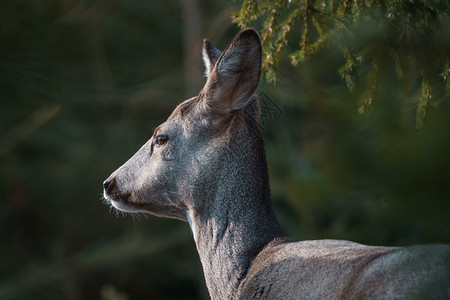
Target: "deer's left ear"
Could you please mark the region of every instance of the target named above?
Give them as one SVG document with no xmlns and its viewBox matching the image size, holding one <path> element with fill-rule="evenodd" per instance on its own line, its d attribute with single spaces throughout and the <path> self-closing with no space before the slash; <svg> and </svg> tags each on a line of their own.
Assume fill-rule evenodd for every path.
<svg viewBox="0 0 450 300">
<path fill-rule="evenodd" d="M 207 106 L 221 114 L 226 114 L 234 110 L 242 109 L 255 99 L 251 98 L 255 92 L 259 82 L 261 72 L 262 50 L 260 39 L 258 33 L 253 29 L 245 29 L 237 34 L 215 63 L 211 70 L 204 88 L 203 92 Z M 209 56 L 213 56 L 218 53 L 210 50 L 214 54 Z"/>
<path fill-rule="evenodd" d="M 220 56 L 222 52 L 214 46 L 212 42 L 208 39 L 204 39 L 203 44 L 202 55 L 205 66 L 205 76 L 208 77 L 211 71 L 215 65 Z"/>
</svg>

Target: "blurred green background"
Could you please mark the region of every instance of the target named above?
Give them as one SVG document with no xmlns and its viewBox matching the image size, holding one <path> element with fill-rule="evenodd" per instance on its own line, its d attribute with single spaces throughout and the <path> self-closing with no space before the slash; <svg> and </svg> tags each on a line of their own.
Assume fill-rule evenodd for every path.
<svg viewBox="0 0 450 300">
<path fill-rule="evenodd" d="M 208 37 L 222 50 L 239 29 L 231 23 L 230 14 L 240 9 L 240 3 L 222 0 L 200 1 L 100 0 L 96 1 L 54 0 L 37 1 L 3 0 L 0 5 L 0 220 L 0 299 L 208 299 L 201 268 L 189 227 L 183 222 L 143 215 L 134 216 L 118 214 L 102 203 L 102 181 L 133 154 L 151 135 L 154 128 L 166 119 L 176 104 L 198 92 L 204 82 L 200 51 L 202 39 Z M 360 100 L 367 91 L 364 86 L 350 93 L 337 70 L 344 62 L 331 44 L 295 68 L 285 59 L 280 61 L 280 76 L 276 86 L 261 82 L 259 91 L 284 113 L 265 117 L 264 130 L 274 205 L 280 221 L 288 234 L 297 239 L 345 239 L 373 245 L 406 245 L 420 243 L 450 243 L 450 110 L 448 100 L 431 110 L 423 130 L 416 130 L 415 119 L 420 90 L 402 88 L 395 76 L 395 66 L 387 62 L 382 65 L 383 80 L 377 93 L 378 99 L 365 114 L 357 113 Z M 420 81 L 413 78 L 411 83 L 420 86 Z"/>
</svg>

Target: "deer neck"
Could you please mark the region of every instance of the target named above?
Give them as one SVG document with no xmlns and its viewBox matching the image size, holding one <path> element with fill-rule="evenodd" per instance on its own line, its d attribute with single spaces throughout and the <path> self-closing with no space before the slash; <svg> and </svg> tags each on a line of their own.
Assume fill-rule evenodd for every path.
<svg viewBox="0 0 450 300">
<path fill-rule="evenodd" d="M 230 152 L 222 162 L 219 175 L 210 177 L 208 192 L 203 189 L 201 203 L 208 203 L 197 211 L 189 211 L 187 217 L 192 229 L 202 265 L 207 285 L 212 299 L 231 299 L 236 292 L 240 282 L 244 279 L 253 260 L 261 249 L 271 241 L 284 235 L 280 225 L 277 220 L 272 207 L 265 155 L 261 138 L 259 143 L 248 145 L 253 148 L 248 150 L 228 148 Z M 245 153 L 250 153 L 246 157 Z"/>
</svg>

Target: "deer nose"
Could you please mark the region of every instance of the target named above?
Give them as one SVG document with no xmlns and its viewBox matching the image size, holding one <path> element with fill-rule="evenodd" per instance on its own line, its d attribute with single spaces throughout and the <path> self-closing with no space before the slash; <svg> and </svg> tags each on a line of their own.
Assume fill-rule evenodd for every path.
<svg viewBox="0 0 450 300">
<path fill-rule="evenodd" d="M 113 188 L 116 182 L 116 180 L 114 176 L 113 178 L 109 178 L 104 181 L 103 183 L 103 187 L 105 191 L 108 191 L 108 189 Z"/>
</svg>

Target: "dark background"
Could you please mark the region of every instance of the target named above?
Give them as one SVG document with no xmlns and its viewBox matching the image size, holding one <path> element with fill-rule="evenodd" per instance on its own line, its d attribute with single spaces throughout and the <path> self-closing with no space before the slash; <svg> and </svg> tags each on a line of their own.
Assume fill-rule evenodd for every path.
<svg viewBox="0 0 450 300">
<path fill-rule="evenodd" d="M 200 50 L 202 39 L 208 37 L 222 50 L 239 29 L 231 21 L 230 14 L 240 9 L 240 2 L 220 1 L 191 1 L 107 0 L 96 1 L 52 0 L 38 1 L 3 0 L 0 9 L 0 299 L 189 299 L 208 298 L 201 268 L 189 227 L 183 222 L 142 215 L 134 216 L 117 213 L 102 203 L 102 181 L 132 155 L 151 135 L 154 128 L 166 119 L 175 105 L 198 92 L 204 82 Z M 264 135 L 270 171 L 273 200 L 277 214 L 287 233 L 297 239 L 345 239 L 372 245 L 407 245 L 419 243 L 450 243 L 450 115 L 447 101 L 430 111 L 424 130 L 415 129 L 415 99 L 420 99 L 420 89 L 410 89 L 406 92 L 396 83 L 394 65 L 383 65 L 383 83 L 378 91 L 378 100 L 366 114 L 357 113 L 362 91 L 350 93 L 337 71 L 344 61 L 330 45 L 295 68 L 286 61 L 280 63 L 280 77 L 276 86 L 261 82 L 259 90 L 265 100 Z M 412 85 L 420 85 L 420 81 L 413 78 Z"/>
</svg>

